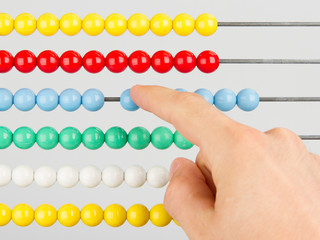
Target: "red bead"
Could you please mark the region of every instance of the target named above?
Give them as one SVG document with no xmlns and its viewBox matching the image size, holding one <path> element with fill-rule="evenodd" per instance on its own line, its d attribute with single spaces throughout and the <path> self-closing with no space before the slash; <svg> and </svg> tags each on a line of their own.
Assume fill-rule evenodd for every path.
<svg viewBox="0 0 320 240">
<path fill-rule="evenodd" d="M 165 51 L 157 51 L 152 57 L 152 61 L 151 59 L 153 69 L 157 72 L 160 73 L 165 73 L 169 72 L 172 68 L 174 63 L 173 57 L 169 52 Z"/>
<path fill-rule="evenodd" d="M 176 69 L 180 72 L 184 73 L 188 73 L 192 71 L 196 66 L 196 58 L 194 54 L 192 52 L 188 51 L 182 51 L 178 53 L 177 53 L 174 59 L 174 65 Z"/>
<path fill-rule="evenodd" d="M 70 73 L 74 73 L 78 71 L 82 66 L 82 58 L 80 54 L 74 51 L 65 51 L 60 58 L 60 65 L 62 69 L 66 72 Z"/>
<path fill-rule="evenodd" d="M 143 73 L 147 71 L 150 68 L 151 62 L 150 56 L 145 52 L 143 51 L 134 51 L 129 57 L 129 66 L 132 71 L 136 73 Z"/>
<path fill-rule="evenodd" d="M 105 65 L 105 59 L 103 54 L 97 51 L 90 51 L 86 53 L 83 58 L 83 65 L 86 70 L 91 73 L 96 73 L 101 72 Z"/>
<path fill-rule="evenodd" d="M 37 62 L 36 57 L 31 51 L 25 50 L 21 50 L 23 51 L 18 52 L 15 57 L 14 60 L 14 64 L 17 70 L 24 73 L 28 73 L 34 70 L 36 66 Z"/>
<path fill-rule="evenodd" d="M 199 54 L 199 55 L 197 58 L 197 66 L 199 70 L 205 73 L 211 73 L 217 70 L 219 66 L 219 58 L 217 54 L 215 52 L 207 50 Z"/>
<path fill-rule="evenodd" d="M 128 63 L 128 59 L 126 54 L 121 51 L 115 50 L 111 52 L 106 56 L 106 66 L 108 70 L 114 73 L 119 73 L 123 71 L 127 68 Z"/>
<path fill-rule="evenodd" d="M 37 65 L 40 70 L 46 73 L 51 73 L 55 71 L 59 68 L 59 57 L 55 52 L 48 50 L 41 52 L 38 56 L 37 61 Z"/>
<path fill-rule="evenodd" d="M 0 73 L 5 73 L 11 70 L 14 64 L 14 60 L 12 54 L 4 50 L 1 50 L 0 53 Z"/>
</svg>

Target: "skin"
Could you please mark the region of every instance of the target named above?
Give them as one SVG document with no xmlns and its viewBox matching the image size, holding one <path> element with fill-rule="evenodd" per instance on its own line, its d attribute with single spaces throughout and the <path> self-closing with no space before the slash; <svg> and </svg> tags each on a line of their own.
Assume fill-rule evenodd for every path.
<svg viewBox="0 0 320 240">
<path fill-rule="evenodd" d="M 135 103 L 143 109 L 152 113 L 170 123 L 185 137 L 200 148 L 197 158 L 195 162 L 182 158 L 175 159 L 171 166 L 170 173 L 170 181 L 165 195 L 164 204 L 166 210 L 180 225 L 191 240 L 271 240 L 285 240 L 320 239 L 320 157 L 308 152 L 305 146 L 298 136 L 289 130 L 281 128 L 276 128 L 264 133 L 230 119 L 208 103 L 199 95 L 192 93 L 185 93 L 157 86 L 142 86 L 136 85 L 131 90 L 131 95 Z"/>
</svg>

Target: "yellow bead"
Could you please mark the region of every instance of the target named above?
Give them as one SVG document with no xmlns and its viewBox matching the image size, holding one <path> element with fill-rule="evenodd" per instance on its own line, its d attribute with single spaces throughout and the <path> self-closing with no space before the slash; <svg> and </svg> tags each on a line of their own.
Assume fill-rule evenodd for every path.
<svg viewBox="0 0 320 240">
<path fill-rule="evenodd" d="M 3 35 L 7 35 L 11 33 L 14 27 L 14 22 L 12 17 L 8 14 L 4 13 L 0 13 L 0 35 L 5 36 Z"/>
<path fill-rule="evenodd" d="M 91 227 L 93 227 L 99 225 L 102 221 L 104 217 L 104 215 L 103 211 L 101 207 L 95 204 L 89 204 L 82 208 L 81 213 L 81 219 L 83 223 Z"/>
<path fill-rule="evenodd" d="M 164 14 L 157 14 L 151 19 L 150 24 L 150 28 L 153 33 L 159 36 L 164 36 L 170 33 L 172 29 L 172 21 L 170 17 L 168 15 Z"/>
<path fill-rule="evenodd" d="M 177 15 L 173 21 L 173 28 L 176 33 L 181 36 L 186 36 L 190 34 L 194 31 L 195 27 L 195 22 L 192 16 L 191 16 L 187 14 L 179 14 L 178 17 Z"/>
<path fill-rule="evenodd" d="M 36 20 L 33 15 L 32 15 L 28 13 L 23 13 L 19 15 L 15 18 L 14 25 L 15 29 L 19 34 L 24 35 L 29 35 L 33 33 L 36 29 L 37 25 Z"/>
<path fill-rule="evenodd" d="M 179 223 L 174 219 L 172 220 L 174 221 L 176 225 L 180 227 Z"/>
<path fill-rule="evenodd" d="M 150 220 L 155 226 L 162 227 L 166 226 L 171 222 L 172 218 L 167 212 L 164 207 L 163 204 L 159 204 L 152 207 L 152 209 L 150 211 Z"/>
<path fill-rule="evenodd" d="M 115 13 L 108 16 L 105 21 L 105 28 L 108 33 L 113 36 L 119 36 L 123 34 L 127 29 L 127 22 L 126 18 L 123 15 Z"/>
<path fill-rule="evenodd" d="M 104 212 L 104 219 L 107 224 L 113 227 L 118 227 L 122 225 L 126 220 L 127 219 L 127 215 L 126 211 L 121 205 L 117 204 L 112 204 L 107 207 Z"/>
<path fill-rule="evenodd" d="M 8 224 L 10 222 L 11 218 L 11 212 L 10 208 L 6 205 L 4 204 L 0 204 L 0 226 L 4 226 Z"/>
<path fill-rule="evenodd" d="M 132 34 L 137 36 L 141 36 L 145 34 L 149 31 L 149 24 L 150 26 L 149 19 L 143 14 L 138 13 L 131 16 L 128 21 L 128 29 Z"/>
<path fill-rule="evenodd" d="M 50 13 L 45 13 L 38 18 L 37 23 L 37 28 L 40 33 L 46 36 L 51 36 L 55 34 L 59 29 L 59 19 L 54 15 Z"/>
<path fill-rule="evenodd" d="M 58 219 L 61 224 L 67 227 L 71 227 L 75 225 L 79 222 L 80 218 L 80 210 L 75 206 L 71 204 L 65 204 L 67 205 L 63 205 L 58 211 Z"/>
<path fill-rule="evenodd" d="M 82 22 L 80 17 L 77 15 L 73 13 L 68 13 L 64 15 L 63 15 L 60 20 L 60 28 L 63 33 L 70 36 L 78 34 L 81 30 L 82 26 Z"/>
<path fill-rule="evenodd" d="M 218 23 L 216 19 L 213 15 L 209 14 L 201 14 L 196 20 L 196 29 L 198 33 L 204 36 L 209 36 L 215 33 L 218 27 Z"/>
<path fill-rule="evenodd" d="M 128 209 L 127 214 L 127 219 L 129 223 L 133 226 L 138 227 L 144 226 L 149 220 L 149 212 L 147 208 L 143 205 L 139 204 L 135 204 Z"/>
<path fill-rule="evenodd" d="M 24 227 L 29 225 L 33 222 L 34 218 L 34 212 L 30 205 L 24 204 L 20 204 L 13 208 L 12 213 L 12 219 L 15 224 L 19 226 Z"/>
<path fill-rule="evenodd" d="M 99 35 L 104 29 L 104 19 L 99 15 L 94 13 L 90 13 L 92 14 L 88 14 L 83 20 L 82 25 L 83 30 L 89 35 L 94 36 Z"/>
<path fill-rule="evenodd" d="M 51 226 L 56 222 L 57 218 L 57 213 L 56 209 L 52 206 L 48 204 L 42 204 L 44 205 L 40 205 L 35 211 L 35 219 L 38 224 L 43 227 L 47 227 Z"/>
</svg>

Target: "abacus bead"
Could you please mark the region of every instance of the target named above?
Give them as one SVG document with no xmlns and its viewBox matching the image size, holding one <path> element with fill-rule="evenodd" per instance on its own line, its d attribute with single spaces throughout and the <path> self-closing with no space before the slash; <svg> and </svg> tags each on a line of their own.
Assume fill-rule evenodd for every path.
<svg viewBox="0 0 320 240">
<path fill-rule="evenodd" d="M 17 186 L 22 187 L 26 187 L 32 184 L 34 178 L 34 174 L 33 169 L 28 166 L 22 165 L 21 165 L 12 170 L 12 180 Z"/>
<path fill-rule="evenodd" d="M 186 36 L 190 34 L 194 31 L 195 27 L 195 22 L 192 16 L 183 13 L 178 15 L 177 15 L 173 21 L 173 28 L 176 33 L 181 36 Z"/>
<path fill-rule="evenodd" d="M 198 55 L 197 60 L 197 66 L 199 70 L 205 73 L 211 73 L 217 70 L 219 66 L 219 58 L 217 54 L 215 52 L 211 51 L 207 50 L 209 51 L 204 51 Z"/>
<path fill-rule="evenodd" d="M 127 185 L 133 188 L 137 188 L 142 186 L 145 184 L 147 177 L 146 171 L 140 166 L 139 166 L 135 165 L 137 166 L 132 166 L 128 168 L 125 172 L 124 177 L 125 175 L 125 181 Z"/>
<path fill-rule="evenodd" d="M 85 109 L 86 109 L 89 111 L 97 111 L 101 109 L 103 107 L 104 103 L 104 96 L 102 92 L 100 90 L 96 89 L 87 89 L 89 90 L 85 91 L 82 97 L 82 103 Z"/>
<path fill-rule="evenodd" d="M 154 225 L 158 227 L 162 227 L 166 226 L 172 221 L 172 217 L 168 214 L 163 205 L 164 204 L 158 204 L 151 208 L 150 213 L 150 220 Z"/>
<path fill-rule="evenodd" d="M 73 13 L 68 13 L 64 15 L 63 15 L 60 20 L 60 28 L 63 33 L 70 36 L 75 35 L 79 33 L 82 27 L 82 23 L 81 18 L 77 15 Z"/>
<path fill-rule="evenodd" d="M 71 227 L 75 225 L 80 221 L 81 215 L 80 211 L 75 205 L 71 204 L 64 204 L 58 211 L 58 219 L 61 225 L 68 227 Z"/>
<path fill-rule="evenodd" d="M 11 70 L 14 64 L 14 60 L 12 54 L 7 51 L 3 50 L 1 50 L 0 53 L 0 73 L 5 73 Z M 0 26 L 0 30 L 1 32 L 1 28 Z"/>
<path fill-rule="evenodd" d="M 74 73 L 78 71 L 79 71 L 82 66 L 82 58 L 80 54 L 78 52 L 70 50 L 63 53 L 60 58 L 60 65 L 63 70 L 68 73 Z"/>
<path fill-rule="evenodd" d="M 37 28 L 40 33 L 46 36 L 51 36 L 57 33 L 59 29 L 59 19 L 54 15 L 50 13 L 45 13 L 40 16 L 37 21 Z"/>
<path fill-rule="evenodd" d="M 165 51 L 158 51 L 152 56 L 151 63 L 152 67 L 156 72 L 161 73 L 165 73 L 169 72 L 172 68 L 174 63 L 173 57 L 169 52 Z"/>
<path fill-rule="evenodd" d="M 179 54 L 178 52 L 174 58 L 174 65 L 177 70 L 182 73 L 188 73 L 192 71 L 196 66 L 196 58 L 194 54 L 192 52 L 188 51 L 180 51 Z"/>
<path fill-rule="evenodd" d="M 32 72 L 35 68 L 37 64 L 36 56 L 30 51 L 28 50 L 22 50 L 15 55 L 14 62 L 15 68 L 19 71 L 23 73 L 28 73 Z"/>
<path fill-rule="evenodd" d="M 38 186 L 45 188 L 48 188 L 54 185 L 57 179 L 57 175 L 56 171 L 52 168 L 50 167 L 44 166 L 37 169 L 34 174 L 34 180 Z"/>
<path fill-rule="evenodd" d="M 90 51 L 86 53 L 83 58 L 83 66 L 88 72 L 93 73 L 97 73 L 101 71 L 105 66 L 105 59 L 102 53 L 101 53 L 97 51 Z"/>
<path fill-rule="evenodd" d="M 53 110 L 58 106 L 59 102 L 59 97 L 57 93 L 53 89 L 47 88 L 46 89 L 42 89 L 38 94 L 36 98 L 36 100 L 38 107 L 42 110 L 47 111 L 51 111 Z"/>
<path fill-rule="evenodd" d="M 8 89 L 4 88 L 0 88 L 0 111 L 5 111 L 9 109 L 10 109 L 13 103 L 13 96 L 12 94 Z"/>
<path fill-rule="evenodd" d="M 6 165 L 1 164 L 0 167 L 0 187 L 6 186 L 6 185 L 10 183 L 11 179 L 12 172 L 11 171 L 10 167 L 9 167 Z M 0 218 L 1 220 L 1 216 Z"/>
<path fill-rule="evenodd" d="M 86 148 L 93 150 L 100 148 L 103 145 L 104 141 L 104 134 L 101 129 L 94 127 L 90 127 L 85 130 L 82 135 L 82 142 Z"/>
<path fill-rule="evenodd" d="M 32 207 L 26 204 L 20 204 L 16 206 L 15 206 L 12 211 L 12 221 L 17 225 L 23 227 L 30 225 L 34 220 L 34 212 L 32 208 Z"/>
<path fill-rule="evenodd" d="M 88 204 L 82 208 L 81 213 L 81 219 L 84 224 L 88 226 L 93 227 L 99 225 L 102 221 L 104 217 L 104 214 L 102 208 L 96 204 Z"/>
<path fill-rule="evenodd" d="M 124 174 L 122 169 L 117 166 L 112 165 L 105 168 L 102 173 L 102 180 L 106 186 L 107 186 L 111 188 L 115 188 L 121 185 L 124 179 Z"/>
<path fill-rule="evenodd" d="M 62 130 L 59 135 L 59 141 L 62 147 L 66 149 L 71 150 L 76 149 L 81 143 L 82 138 L 81 135 L 80 131 L 78 129 L 71 127 L 67 127 Z"/>
<path fill-rule="evenodd" d="M 36 20 L 33 15 L 32 15 L 28 13 L 22 13 L 15 18 L 14 23 L 14 27 L 15 29 L 19 34 L 27 36 L 27 35 L 31 35 L 36 29 L 37 25 Z"/>
<path fill-rule="evenodd" d="M 77 110 L 81 105 L 82 99 L 81 95 L 77 90 L 73 89 L 66 89 L 60 94 L 59 99 L 59 103 L 62 108 L 67 111 L 71 112 Z"/>
<path fill-rule="evenodd" d="M 237 96 L 237 104 L 240 109 L 244 111 L 252 111 L 258 107 L 260 99 L 258 94 L 257 93 L 257 92 L 252 89 L 247 88 L 240 91 Z"/>
<path fill-rule="evenodd" d="M 8 224 L 11 220 L 11 209 L 5 204 L 0 203 L 0 226 L 4 226 Z"/>
<path fill-rule="evenodd" d="M 86 15 L 82 22 L 82 27 L 85 33 L 89 34 L 87 35 L 95 36 L 99 35 L 104 29 L 104 20 L 100 15 L 95 13 L 91 13 L 91 14 Z"/>
<path fill-rule="evenodd" d="M 152 145 L 158 149 L 162 149 L 161 150 L 169 148 L 172 145 L 173 141 L 173 134 L 170 129 L 169 129 L 165 127 L 159 127 L 155 129 L 154 129 L 151 135 L 151 141 Z"/>
<path fill-rule="evenodd" d="M 14 26 L 14 21 L 12 17 L 8 14 L 4 13 L 0 13 L 0 35 L 3 36 L 10 34 L 13 30 Z"/>
<path fill-rule="evenodd" d="M 0 149 L 4 149 L 10 146 L 12 142 L 13 136 L 11 130 L 7 129 L 9 128 L 3 127 L 1 125 L 0 130 Z"/>
<path fill-rule="evenodd" d="M 129 56 L 128 64 L 131 70 L 136 73 L 143 73 L 147 71 L 150 68 L 151 62 L 150 56 L 145 52 L 139 50 L 134 52 Z"/>
<path fill-rule="evenodd" d="M 162 13 L 154 15 L 150 22 L 150 28 L 153 33 L 159 36 L 164 36 L 168 34 L 172 31 L 172 21 L 170 17 L 166 14 L 163 14 Z"/>
<path fill-rule="evenodd" d="M 59 67 L 60 63 L 59 56 L 54 52 L 50 50 L 47 50 L 40 53 L 37 58 L 37 65 L 40 70 L 46 73 L 51 73 L 56 71 Z"/>
<path fill-rule="evenodd" d="M 35 220 L 37 223 L 39 225 L 43 227 L 49 227 L 53 225 L 56 222 L 57 218 L 57 212 L 55 208 L 51 205 L 47 204 L 43 204 L 36 208 L 35 213 Z"/>
<path fill-rule="evenodd" d="M 208 102 L 212 105 L 214 104 L 214 97 L 212 93 L 207 89 L 202 88 L 195 91 L 195 93 L 199 94 L 201 96 Z"/>
<path fill-rule="evenodd" d="M 232 90 L 228 89 L 220 89 L 215 95 L 215 105 L 219 110 L 224 111 L 229 111 L 231 110 L 235 107 L 236 103 L 236 96 Z"/>
<path fill-rule="evenodd" d="M 78 183 L 79 179 L 79 171 L 74 168 L 69 166 L 65 166 L 65 167 L 60 168 L 57 173 L 57 180 L 60 185 L 65 188 L 71 188 L 75 186 Z"/>
<path fill-rule="evenodd" d="M 127 29 L 127 22 L 126 18 L 122 15 L 117 13 L 115 13 L 108 16 L 105 21 L 105 29 L 110 35 L 115 36 L 119 36 L 123 34 Z"/>
<path fill-rule="evenodd" d="M 193 147 L 193 144 L 186 139 L 177 131 L 174 134 L 174 142 L 177 147 L 184 150 L 191 149 L 189 148 Z"/>
<path fill-rule="evenodd" d="M 57 145 L 59 141 L 59 135 L 57 131 L 54 128 L 50 127 L 43 127 L 37 132 L 36 137 L 36 141 L 40 148 L 47 150 L 52 149 L 57 146 Z"/>
<path fill-rule="evenodd" d="M 150 134 L 147 129 L 146 129 L 142 127 L 135 127 L 129 132 L 128 137 L 128 142 L 131 147 L 135 149 L 140 150 L 145 149 L 150 143 Z"/>
<path fill-rule="evenodd" d="M 88 188 L 93 188 L 99 185 L 102 177 L 101 172 L 97 167 L 93 166 L 85 166 L 80 172 L 80 183 L 84 186 Z"/>
<path fill-rule="evenodd" d="M 121 94 L 120 99 L 120 103 L 123 108 L 128 111 L 135 111 L 139 109 L 139 108 L 133 101 L 131 97 L 130 92 L 131 89 L 128 89 L 126 90 Z"/>
<path fill-rule="evenodd" d="M 18 148 L 22 149 L 26 149 L 31 148 L 34 144 L 36 140 L 36 136 L 34 132 L 31 128 L 27 127 L 21 127 L 17 129 L 16 130 L 13 135 L 13 142 Z"/>
<path fill-rule="evenodd" d="M 127 214 L 127 219 L 130 224 L 135 227 L 141 227 L 145 225 L 149 220 L 149 211 L 144 205 L 140 204 L 135 204 L 128 209 Z"/>
<path fill-rule="evenodd" d="M 120 127 L 111 127 L 105 134 L 105 141 L 108 146 L 113 149 L 119 149 L 125 146 L 127 142 L 127 134 L 125 130 Z"/>
<path fill-rule="evenodd" d="M 147 175 L 147 181 L 150 186 L 156 188 L 161 188 L 165 186 L 168 183 L 169 179 L 169 173 L 167 169 L 161 166 L 155 166 L 148 170 Z"/>
<path fill-rule="evenodd" d="M 15 107 L 21 111 L 29 111 L 34 108 L 34 107 L 36 103 L 36 97 L 32 90 L 26 88 L 22 88 L 15 93 L 14 98 L 14 103 Z"/>
<path fill-rule="evenodd" d="M 149 19 L 143 14 L 138 13 L 133 15 L 128 19 L 128 29 L 133 35 L 137 36 L 141 36 L 145 34 L 149 31 L 149 24 L 150 26 Z"/>
<path fill-rule="evenodd" d="M 218 23 L 216 19 L 213 15 L 205 13 L 203 14 L 201 14 L 196 20 L 196 29 L 199 34 L 203 36 L 209 36 L 215 33 L 218 27 Z"/>
<path fill-rule="evenodd" d="M 112 227 L 117 227 L 121 226 L 125 222 L 127 218 L 127 214 L 125 208 L 118 204 L 111 204 L 105 209 L 104 214 L 104 219 L 107 224 Z"/>
<path fill-rule="evenodd" d="M 184 92 L 188 92 L 188 91 L 182 88 L 178 88 L 174 90 L 177 90 L 175 91 Z"/>
<path fill-rule="evenodd" d="M 119 73 L 124 71 L 127 67 L 128 63 L 128 59 L 126 54 L 121 51 L 117 50 L 113 50 L 115 51 L 111 51 L 106 57 L 106 66 L 108 70 L 114 73 Z"/>
</svg>

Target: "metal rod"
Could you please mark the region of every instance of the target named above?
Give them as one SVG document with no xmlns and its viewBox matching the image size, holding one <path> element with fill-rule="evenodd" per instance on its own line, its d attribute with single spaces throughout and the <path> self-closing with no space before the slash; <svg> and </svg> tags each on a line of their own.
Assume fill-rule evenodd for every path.
<svg viewBox="0 0 320 240">
<path fill-rule="evenodd" d="M 218 61 L 222 64 L 320 64 L 320 59 L 221 59 Z"/>
<path fill-rule="evenodd" d="M 219 22 L 218 25 L 220 27 L 320 27 L 320 22 Z"/>
<path fill-rule="evenodd" d="M 107 102 L 120 102 L 120 97 L 104 97 L 104 101 Z"/>
<path fill-rule="evenodd" d="M 320 140 L 320 135 L 302 135 L 300 136 L 299 137 L 303 140 Z"/>
<path fill-rule="evenodd" d="M 260 97 L 260 102 L 320 102 L 320 97 Z"/>
</svg>

